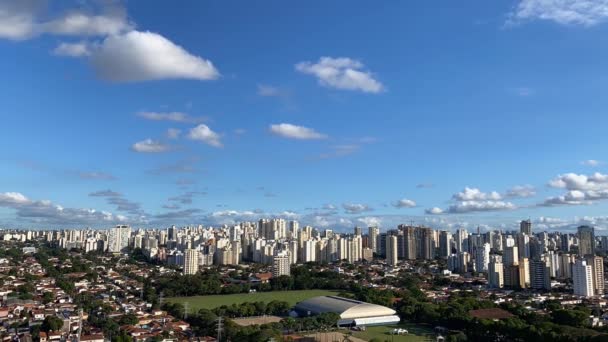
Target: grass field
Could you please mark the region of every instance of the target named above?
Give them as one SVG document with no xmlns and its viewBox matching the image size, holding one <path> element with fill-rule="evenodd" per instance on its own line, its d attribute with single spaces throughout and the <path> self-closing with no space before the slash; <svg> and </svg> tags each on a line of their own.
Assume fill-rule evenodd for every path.
<svg viewBox="0 0 608 342">
<path fill-rule="evenodd" d="M 369 341 L 375 338 L 376 340 L 384 342 L 386 341 L 391 342 L 411 342 L 434 341 L 433 337 L 434 335 L 432 331 L 428 329 L 412 324 L 406 323 L 402 323 L 398 325 L 382 326 L 375 326 L 367 327 L 366 331 L 354 332 L 352 335 L 363 340 Z M 403 328 L 409 331 L 409 335 L 391 335 L 389 332 L 396 328 Z"/>
<path fill-rule="evenodd" d="M 292 306 L 301 301 L 312 297 L 330 295 L 337 295 L 338 291 L 320 290 L 301 290 L 297 291 L 282 291 L 268 292 L 248 293 L 225 295 L 193 296 L 194 297 L 176 297 L 166 298 L 166 301 L 183 304 L 188 303 L 188 312 L 196 312 L 201 309 L 212 309 L 224 305 L 238 304 L 245 302 L 253 302 L 260 301 L 269 302 L 273 300 L 284 301 L 288 302 Z"/>
</svg>

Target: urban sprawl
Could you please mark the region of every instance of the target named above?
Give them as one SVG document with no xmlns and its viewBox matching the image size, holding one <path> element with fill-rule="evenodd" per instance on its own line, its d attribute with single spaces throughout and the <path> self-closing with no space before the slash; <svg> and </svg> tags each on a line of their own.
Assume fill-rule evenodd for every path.
<svg viewBox="0 0 608 342">
<path fill-rule="evenodd" d="M 222 227 L 191 226 L 162 229 L 138 229 L 122 225 L 107 229 L 21 230 L 0 230 L 0 306 L 1 335 L 5 341 L 267 341 L 400 341 L 417 333 L 421 339 L 459 341 L 493 340 L 510 341 L 542 340 L 565 341 L 608 341 L 608 311 L 606 307 L 604 259 L 608 250 L 608 236 L 596 236 L 594 226 L 581 226 L 572 233 L 535 231 L 530 220 L 521 221 L 519 229 L 511 231 L 438 230 L 428 227 L 403 225 L 387 230 L 376 227 L 359 228 L 347 233 L 313 227 L 282 219 L 263 219 Z M 270 301 L 263 293 L 273 294 Z"/>
</svg>

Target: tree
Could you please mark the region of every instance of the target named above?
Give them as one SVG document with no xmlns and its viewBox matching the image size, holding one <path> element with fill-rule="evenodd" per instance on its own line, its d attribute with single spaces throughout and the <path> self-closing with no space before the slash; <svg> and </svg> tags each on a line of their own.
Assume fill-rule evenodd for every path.
<svg viewBox="0 0 608 342">
<path fill-rule="evenodd" d="M 124 315 L 120 318 L 119 323 L 121 325 L 134 325 L 138 323 L 140 321 L 139 320 L 135 314 L 130 313 L 125 315 Z"/>
<path fill-rule="evenodd" d="M 554 323 L 562 325 L 568 325 L 576 327 L 583 327 L 587 325 L 588 317 L 589 319 L 589 314 L 583 311 L 579 310 L 572 310 L 560 309 L 552 312 L 551 316 Z"/>
<path fill-rule="evenodd" d="M 59 331 L 63 326 L 63 320 L 56 316 L 46 316 L 42 324 L 41 328 L 42 330 L 47 332 L 52 331 Z"/>
</svg>

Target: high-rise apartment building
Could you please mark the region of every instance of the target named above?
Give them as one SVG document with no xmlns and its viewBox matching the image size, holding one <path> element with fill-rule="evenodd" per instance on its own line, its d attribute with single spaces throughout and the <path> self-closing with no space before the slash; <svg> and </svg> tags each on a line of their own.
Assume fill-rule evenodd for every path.
<svg viewBox="0 0 608 342">
<path fill-rule="evenodd" d="M 398 262 L 397 245 L 397 237 L 392 235 L 388 235 L 386 239 L 387 239 L 386 244 L 386 260 L 388 265 L 391 266 L 396 266 Z"/>
<path fill-rule="evenodd" d="M 195 249 L 186 249 L 184 255 L 184 274 L 189 275 L 193 275 L 197 273 L 198 272 L 199 260 L 199 251 Z"/>
<path fill-rule="evenodd" d="M 592 270 L 593 287 L 595 295 L 602 296 L 604 293 L 604 271 L 603 258 L 599 256 L 587 256 L 586 261 L 587 265 L 591 266 Z"/>
<path fill-rule="evenodd" d="M 595 241 L 594 228 L 589 226 L 578 226 L 578 240 L 579 238 L 578 252 L 579 256 L 584 257 L 590 255 L 595 255 Z"/>
<path fill-rule="evenodd" d="M 451 244 L 452 236 L 450 232 L 448 231 L 440 231 L 439 234 L 439 257 L 443 258 L 447 258 L 447 256 L 451 254 Z"/>
<path fill-rule="evenodd" d="M 574 295 L 586 297 L 591 297 L 594 295 L 593 278 L 593 269 L 591 265 L 587 265 L 587 261 L 583 259 L 579 259 L 572 267 L 572 277 L 573 283 Z"/>
<path fill-rule="evenodd" d="M 546 262 L 542 260 L 533 260 L 529 262 L 530 268 L 530 287 L 534 289 L 541 290 L 551 290 L 550 273 L 550 269 Z"/>
<path fill-rule="evenodd" d="M 112 253 L 119 253 L 124 252 L 128 248 L 129 244 L 129 240 L 131 233 L 131 227 L 124 225 L 119 225 L 110 229 L 108 233 L 108 251 Z"/>
<path fill-rule="evenodd" d="M 369 247 L 373 250 L 374 253 L 379 253 L 377 252 L 378 246 L 378 236 L 380 233 L 379 227 L 373 226 L 368 228 Z"/>
<path fill-rule="evenodd" d="M 502 259 L 499 255 L 493 255 L 490 261 L 488 268 L 488 286 L 492 288 L 502 288 L 504 285 L 504 273 Z"/>
<path fill-rule="evenodd" d="M 288 276 L 290 275 L 290 256 L 288 250 L 284 250 L 275 254 L 273 258 L 272 269 L 273 277 L 278 277 L 283 275 Z"/>
<path fill-rule="evenodd" d="M 532 234 L 532 225 L 531 220 L 522 220 L 520 223 L 520 233 L 530 235 Z"/>
<path fill-rule="evenodd" d="M 475 252 L 475 264 L 477 272 L 484 272 L 484 273 L 488 271 L 488 265 L 490 261 L 490 243 L 485 243 L 482 245 L 476 247 Z"/>
</svg>

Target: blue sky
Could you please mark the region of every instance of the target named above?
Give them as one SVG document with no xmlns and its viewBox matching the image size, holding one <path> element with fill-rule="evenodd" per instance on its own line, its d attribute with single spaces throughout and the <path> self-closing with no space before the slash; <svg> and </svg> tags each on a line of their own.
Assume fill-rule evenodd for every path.
<svg viewBox="0 0 608 342">
<path fill-rule="evenodd" d="M 373 224 L 386 228 L 409 221 L 439 228 L 473 227 L 512 229 L 520 219 L 531 217 L 539 228 L 568 230 L 581 222 L 607 228 L 608 177 L 605 135 L 608 79 L 604 74 L 607 59 L 608 0 L 539 0 L 408 3 L 347 1 L 292 3 L 281 2 L 185 1 L 174 7 L 163 1 L 0 1 L 0 72 L 2 76 L 2 133 L 0 137 L 0 224 L 7 227 L 106 227 L 117 223 L 161 227 L 171 224 L 220 224 L 278 216 L 323 228 L 345 229 Z"/>
</svg>

